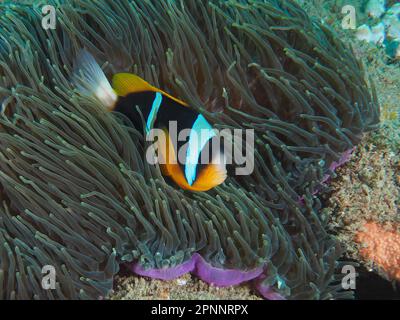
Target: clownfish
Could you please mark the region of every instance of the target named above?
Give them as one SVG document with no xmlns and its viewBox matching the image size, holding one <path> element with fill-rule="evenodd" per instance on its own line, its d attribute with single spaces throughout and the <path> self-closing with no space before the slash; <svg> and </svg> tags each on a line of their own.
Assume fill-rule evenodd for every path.
<svg viewBox="0 0 400 320">
<path fill-rule="evenodd" d="M 191 109 L 187 103 L 153 86 L 135 74 L 127 73 L 118 73 L 114 75 L 110 84 L 103 71 L 92 55 L 83 49 L 79 54 L 75 62 L 73 77 L 73 82 L 80 93 L 87 96 L 94 96 L 110 111 L 118 112 L 126 115 L 137 129 L 143 129 L 143 121 L 135 107 L 138 106 L 145 121 L 145 129 L 147 133 L 152 129 L 162 129 L 165 134 L 164 146 L 157 148 L 160 161 L 160 165 L 163 175 L 170 177 L 182 189 L 193 191 L 207 191 L 224 182 L 227 176 L 226 163 L 222 150 L 213 151 L 210 157 L 211 162 L 204 164 L 200 161 L 203 152 L 210 152 L 213 141 L 219 138 L 213 128 L 203 115 Z M 177 127 L 177 134 L 180 130 L 189 129 L 186 141 L 178 142 L 173 142 L 168 130 L 170 122 L 175 122 Z M 178 152 L 185 143 L 187 147 L 183 163 L 179 162 Z"/>
</svg>

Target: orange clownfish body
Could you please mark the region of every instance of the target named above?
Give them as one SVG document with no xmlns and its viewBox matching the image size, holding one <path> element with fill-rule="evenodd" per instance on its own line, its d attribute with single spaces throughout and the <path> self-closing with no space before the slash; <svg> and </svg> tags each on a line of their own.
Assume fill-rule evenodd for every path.
<svg viewBox="0 0 400 320">
<path fill-rule="evenodd" d="M 74 83 L 82 94 L 97 97 L 108 110 L 122 113 L 128 117 L 136 128 L 142 129 L 142 120 L 136 108 L 138 106 L 146 124 L 145 130 L 148 135 L 152 129 L 161 129 L 165 135 L 165 139 L 159 139 L 157 148 L 160 165 L 163 174 L 169 177 L 179 186 L 183 189 L 193 191 L 207 191 L 224 182 L 227 176 L 224 155 L 220 149 L 210 151 L 214 140 L 218 138 L 214 130 L 203 115 L 191 109 L 186 103 L 151 85 L 141 78 L 133 74 L 125 73 L 118 73 L 114 75 L 111 86 L 100 66 L 87 51 L 83 50 L 78 57 L 74 75 Z M 188 130 L 187 139 L 183 141 L 176 141 L 172 138 L 169 130 L 171 123 L 175 125 L 178 134 L 183 130 Z M 203 153 L 212 151 L 210 156 L 203 157 L 209 162 L 202 163 Z M 183 160 L 181 160 L 180 151 L 183 147 L 187 148 L 183 153 Z"/>
</svg>

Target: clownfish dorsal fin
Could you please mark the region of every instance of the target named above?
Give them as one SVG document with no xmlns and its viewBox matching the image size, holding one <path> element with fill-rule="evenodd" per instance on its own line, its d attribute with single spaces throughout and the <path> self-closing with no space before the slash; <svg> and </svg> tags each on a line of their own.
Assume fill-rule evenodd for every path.
<svg viewBox="0 0 400 320">
<path fill-rule="evenodd" d="M 184 106 L 189 106 L 181 100 L 176 98 L 165 92 L 153 86 L 143 79 L 136 75 L 128 73 L 118 73 L 113 76 L 112 82 L 112 86 L 116 93 L 120 96 L 124 97 L 129 94 L 148 91 L 159 92 L 162 94 Z"/>
<path fill-rule="evenodd" d="M 127 73 L 118 73 L 113 76 L 112 82 L 112 86 L 119 96 L 125 96 L 131 93 L 134 93 L 148 91 L 156 91 L 156 88 L 152 86 L 147 82 L 143 79 L 133 74 Z"/>
</svg>

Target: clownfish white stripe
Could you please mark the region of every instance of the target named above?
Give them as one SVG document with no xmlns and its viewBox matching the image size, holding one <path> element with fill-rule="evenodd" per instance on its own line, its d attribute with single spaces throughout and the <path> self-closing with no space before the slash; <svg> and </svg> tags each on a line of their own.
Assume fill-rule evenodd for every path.
<svg viewBox="0 0 400 320">
<path fill-rule="evenodd" d="M 153 127 L 154 123 L 154 122 L 156 118 L 157 114 L 162 102 L 162 94 L 159 92 L 157 92 L 154 100 L 149 114 L 147 119 L 146 126 L 146 130 L 148 134 Z"/>
<path fill-rule="evenodd" d="M 185 170 L 185 177 L 190 187 L 196 179 L 196 171 L 200 154 L 202 150 L 206 144 L 212 137 L 216 136 L 215 130 L 211 126 L 205 118 L 200 113 L 192 127 L 190 132 L 187 151 L 186 155 Z"/>
</svg>

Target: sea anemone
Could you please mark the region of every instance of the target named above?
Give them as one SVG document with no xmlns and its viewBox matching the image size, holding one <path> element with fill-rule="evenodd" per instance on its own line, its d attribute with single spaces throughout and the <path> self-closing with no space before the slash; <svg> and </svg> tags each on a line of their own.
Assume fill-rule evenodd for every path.
<svg viewBox="0 0 400 320">
<path fill-rule="evenodd" d="M 112 280 L 122 262 L 137 274 L 169 279 L 190 271 L 209 283 L 224 286 L 253 280 L 258 291 L 267 298 L 320 299 L 347 297 L 350 293 L 341 291 L 338 259 L 341 254 L 340 244 L 324 230 L 325 221 L 319 216 L 320 202 L 312 193 L 327 188 L 323 183 L 337 166 L 345 161 L 366 130 L 374 129 L 378 124 L 379 110 L 374 88 L 367 83 L 361 65 L 330 28 L 310 19 L 298 5 L 289 0 L 171 1 L 35 1 L 35 5 L 4 3 L 0 6 L 0 91 L 4 113 L 0 120 L 0 178 L 2 207 L 0 214 L 0 299 L 98 298 L 106 296 L 112 287 Z M 231 176 L 223 185 L 205 193 L 185 192 L 166 182 L 157 167 L 145 162 L 145 144 L 141 131 L 131 127 L 125 117 L 105 112 L 96 100 L 79 96 L 70 81 L 74 58 L 83 46 L 94 55 L 109 76 L 119 71 L 132 72 L 188 103 L 201 112 L 218 128 L 255 129 L 255 168 L 251 176 Z M 54 5 L 58 21 L 55 29 L 44 30 L 41 25 L 41 5 Z M 56 289 L 44 290 L 41 286 L 44 265 L 54 266 L 56 273 Z"/>
</svg>

